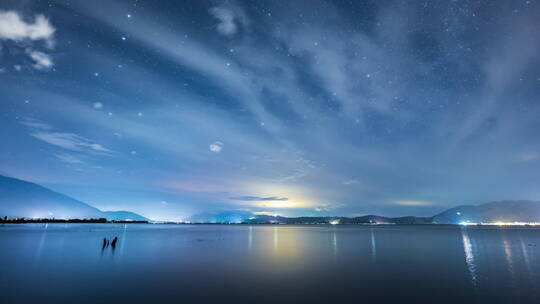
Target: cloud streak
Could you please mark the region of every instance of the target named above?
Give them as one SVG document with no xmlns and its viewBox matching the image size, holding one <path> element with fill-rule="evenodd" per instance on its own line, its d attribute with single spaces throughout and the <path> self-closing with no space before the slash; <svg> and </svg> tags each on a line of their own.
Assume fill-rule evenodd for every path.
<svg viewBox="0 0 540 304">
<path fill-rule="evenodd" d="M 278 197 L 274 196 L 268 197 L 248 196 L 240 196 L 238 197 L 233 197 L 229 198 L 232 200 L 245 201 L 287 201 L 288 199 L 289 198 L 283 197 Z"/>
<path fill-rule="evenodd" d="M 54 132 L 52 126 L 31 118 L 23 118 L 20 123 L 30 128 L 30 135 L 35 138 L 54 146 L 62 148 L 67 150 L 79 152 L 90 153 L 105 155 L 110 155 L 115 152 L 80 135 L 72 133 L 60 132 Z M 74 158 L 66 157 L 66 154 L 60 154 L 59 160 L 60 159 L 66 162 L 77 163 Z"/>
<path fill-rule="evenodd" d="M 93 142 L 79 135 L 72 133 L 50 132 L 35 132 L 30 135 L 45 142 L 68 150 L 83 152 L 96 152 L 106 154 L 111 154 L 113 151 L 104 147 L 101 145 Z"/>
</svg>

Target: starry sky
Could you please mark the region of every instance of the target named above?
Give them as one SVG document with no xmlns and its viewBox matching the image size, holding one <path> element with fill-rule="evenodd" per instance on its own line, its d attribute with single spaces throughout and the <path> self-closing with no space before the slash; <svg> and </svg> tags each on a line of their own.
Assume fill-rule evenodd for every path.
<svg viewBox="0 0 540 304">
<path fill-rule="evenodd" d="M 195 213 L 234 210 L 290 216 L 305 215 L 432 215 L 449 207 L 505 199 L 540 199 L 540 1 L 210 1 L 0 1 L 0 174 L 36 182 L 105 210 L 131 210 L 156 220 L 182 220 Z"/>
</svg>

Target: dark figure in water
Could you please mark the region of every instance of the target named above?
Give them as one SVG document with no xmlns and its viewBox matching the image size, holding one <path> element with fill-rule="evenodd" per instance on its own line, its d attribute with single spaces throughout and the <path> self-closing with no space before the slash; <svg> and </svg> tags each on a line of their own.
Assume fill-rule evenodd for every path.
<svg viewBox="0 0 540 304">
<path fill-rule="evenodd" d="M 108 240 L 105 238 L 104 237 L 103 242 L 102 249 L 104 249 L 108 244 Z"/>
<path fill-rule="evenodd" d="M 116 242 L 117 244 L 118 238 L 116 237 L 112 240 L 111 245 L 114 249 L 116 246 Z"/>
</svg>

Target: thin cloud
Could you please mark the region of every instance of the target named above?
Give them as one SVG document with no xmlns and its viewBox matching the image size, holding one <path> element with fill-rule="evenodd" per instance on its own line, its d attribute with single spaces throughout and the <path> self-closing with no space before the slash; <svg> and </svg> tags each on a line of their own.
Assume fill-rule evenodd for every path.
<svg viewBox="0 0 540 304">
<path fill-rule="evenodd" d="M 104 154 L 111 154 L 115 152 L 103 146 L 75 133 L 59 132 L 54 132 L 52 126 L 32 118 L 24 118 L 20 123 L 30 128 L 30 135 L 33 137 L 52 145 L 71 151 Z"/>
<path fill-rule="evenodd" d="M 72 164 L 81 164 L 84 162 L 77 157 L 69 154 L 56 154 L 55 156 L 61 161 L 65 163 Z"/>
<path fill-rule="evenodd" d="M 233 197 L 229 198 L 232 200 L 247 201 L 288 201 L 288 198 L 284 197 L 275 197 L 277 196 L 268 197 L 248 196 L 242 196 L 238 197 Z"/>
<path fill-rule="evenodd" d="M 79 135 L 73 133 L 51 132 L 36 132 L 30 134 L 30 135 L 47 143 L 69 150 L 83 152 L 93 152 L 112 153 L 113 151 L 104 147 L 100 144 L 94 143 L 87 139 Z"/>
<path fill-rule="evenodd" d="M 536 160 L 540 157 L 539 156 L 537 153 L 527 152 L 528 153 L 523 153 L 519 155 L 518 156 L 518 160 L 523 162 L 527 162 Z"/>
<path fill-rule="evenodd" d="M 29 56 L 33 59 L 35 63 L 33 67 L 39 70 L 47 69 L 52 67 L 53 65 L 52 57 L 42 52 L 37 51 L 33 50 L 28 50 L 27 52 Z"/>
<path fill-rule="evenodd" d="M 244 25 L 247 23 L 247 19 L 245 15 L 241 9 L 235 6 L 229 4 L 223 3 L 223 4 L 210 8 L 209 13 L 219 21 L 217 28 L 218 32 L 226 36 L 232 36 L 236 34 L 240 25 Z"/>
<path fill-rule="evenodd" d="M 24 118 L 19 122 L 19 123 L 27 127 L 35 129 L 44 130 L 48 130 L 52 129 L 52 126 L 32 118 L 28 117 Z"/>
<path fill-rule="evenodd" d="M 413 200 L 396 200 L 398 201 L 394 201 L 393 204 L 403 206 L 431 206 L 436 205 L 435 203 L 427 201 Z"/>
<path fill-rule="evenodd" d="M 345 180 L 341 183 L 344 185 L 351 185 L 360 184 L 361 182 L 359 180 L 355 179 L 351 179 L 349 180 Z"/>
</svg>

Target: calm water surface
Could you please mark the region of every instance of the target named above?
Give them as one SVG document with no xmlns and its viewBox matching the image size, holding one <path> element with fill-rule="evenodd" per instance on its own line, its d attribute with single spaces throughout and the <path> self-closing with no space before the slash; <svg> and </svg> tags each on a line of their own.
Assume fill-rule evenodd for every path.
<svg viewBox="0 0 540 304">
<path fill-rule="evenodd" d="M 255 226 L 211 225 L 77 224 L 0 225 L 0 303 L 38 303 L 129 302 L 152 303 L 162 302 L 191 303 L 228 302 L 245 303 L 353 302 L 464 303 L 540 303 L 540 229 L 522 228 L 423 226 Z M 101 249 L 102 238 L 120 237 L 116 248 Z"/>
</svg>

